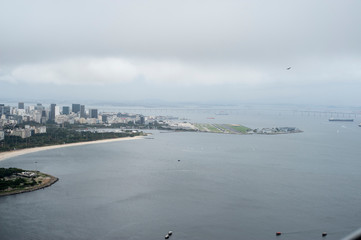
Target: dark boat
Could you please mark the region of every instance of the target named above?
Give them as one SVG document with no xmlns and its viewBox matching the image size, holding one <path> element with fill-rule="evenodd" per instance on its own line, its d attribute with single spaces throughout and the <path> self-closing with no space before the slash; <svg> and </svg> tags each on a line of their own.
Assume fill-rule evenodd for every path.
<svg viewBox="0 0 361 240">
<path fill-rule="evenodd" d="M 352 122 L 355 120 L 353 119 L 346 119 L 334 118 L 330 118 L 329 121 L 341 121 L 348 122 Z"/>
</svg>

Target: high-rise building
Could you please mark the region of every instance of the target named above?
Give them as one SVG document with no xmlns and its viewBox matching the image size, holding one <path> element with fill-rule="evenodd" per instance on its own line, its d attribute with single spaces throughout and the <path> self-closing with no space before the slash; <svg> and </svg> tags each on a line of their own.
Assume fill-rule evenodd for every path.
<svg viewBox="0 0 361 240">
<path fill-rule="evenodd" d="M 56 104 L 51 104 L 50 106 L 49 121 L 55 121 L 56 110 L 55 107 L 56 109 Z"/>
<path fill-rule="evenodd" d="M 47 117 L 47 112 L 44 110 L 42 110 L 41 114 L 41 118 L 40 122 L 42 123 L 46 123 L 46 122 L 48 118 Z"/>
<path fill-rule="evenodd" d="M 35 110 L 43 111 L 44 109 L 44 108 L 41 103 L 37 103 L 37 106 L 36 104 Z"/>
<path fill-rule="evenodd" d="M 55 106 L 55 116 L 61 115 L 60 114 L 60 106 Z"/>
<path fill-rule="evenodd" d="M 140 124 L 144 125 L 145 123 L 145 118 L 142 114 L 140 117 Z"/>
<path fill-rule="evenodd" d="M 68 106 L 63 106 L 63 111 L 61 112 L 65 115 L 69 115 L 70 111 L 70 107 Z"/>
<path fill-rule="evenodd" d="M 80 105 L 80 117 L 82 118 L 86 118 L 85 107 L 85 105 Z"/>
<path fill-rule="evenodd" d="M 38 111 L 35 111 L 33 117 L 34 121 L 40 123 L 41 123 L 42 116 L 42 112 Z"/>
<path fill-rule="evenodd" d="M 90 118 L 98 118 L 98 110 L 96 109 L 90 109 L 89 112 Z"/>
<path fill-rule="evenodd" d="M 4 104 L 0 104 L 0 118 L 3 113 L 4 109 Z"/>
<path fill-rule="evenodd" d="M 24 102 L 19 102 L 18 105 L 18 109 L 24 109 Z"/>
<path fill-rule="evenodd" d="M 103 114 L 102 117 L 102 121 L 103 123 L 107 123 L 108 121 L 108 115 Z"/>
<path fill-rule="evenodd" d="M 75 113 L 79 113 L 80 111 L 80 104 L 72 104 L 72 112 Z"/>
<path fill-rule="evenodd" d="M 4 104 L 0 104 L 0 116 L 3 115 L 9 116 L 11 113 L 11 107 L 9 106 L 4 106 Z"/>
</svg>

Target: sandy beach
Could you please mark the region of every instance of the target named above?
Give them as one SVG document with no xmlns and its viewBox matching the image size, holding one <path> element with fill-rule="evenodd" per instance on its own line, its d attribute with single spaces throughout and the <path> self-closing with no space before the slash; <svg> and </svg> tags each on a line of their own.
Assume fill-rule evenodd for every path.
<svg viewBox="0 0 361 240">
<path fill-rule="evenodd" d="M 73 143 L 56 145 L 39 147 L 33 148 L 22 149 L 13 151 L 3 152 L 0 153 L 0 161 L 2 161 L 9 158 L 18 156 L 30 153 L 48 150 L 67 147 L 84 145 L 91 144 L 105 143 L 110 142 L 123 141 L 141 139 L 144 137 L 142 136 L 136 136 L 134 137 L 127 137 L 111 139 L 107 139 L 94 141 L 84 142 Z"/>
</svg>

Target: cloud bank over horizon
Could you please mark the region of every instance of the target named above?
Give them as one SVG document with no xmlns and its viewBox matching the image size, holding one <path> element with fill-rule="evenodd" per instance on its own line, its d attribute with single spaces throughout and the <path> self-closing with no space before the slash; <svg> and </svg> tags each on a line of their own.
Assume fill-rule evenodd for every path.
<svg viewBox="0 0 361 240">
<path fill-rule="evenodd" d="M 185 95 L 190 101 L 281 102 L 355 105 L 361 98 L 355 89 L 361 89 L 361 29 L 357 27 L 361 20 L 358 10 L 361 6 L 360 1 L 293 1 L 279 0 L 271 2 L 265 0 L 247 1 L 171 1 L 157 0 L 152 2 L 139 0 L 131 1 L 86 1 L 78 0 L 71 3 L 40 0 L 29 2 L 21 0 L 16 2 L 2 2 L 0 10 L 0 27 L 2 34 L 0 41 L 0 87 L 4 90 L 3 97 L 13 97 L 17 93 L 30 97 L 36 90 L 45 94 L 50 92 L 55 99 L 67 98 L 73 94 L 85 98 L 96 93 L 97 97 L 116 100 L 156 98 L 167 101 L 182 101 Z M 67 90 L 56 93 L 53 88 Z"/>
<path fill-rule="evenodd" d="M 290 67 L 292 71 L 286 72 L 288 67 L 282 66 L 278 68 L 272 67 L 253 66 L 244 64 L 237 65 L 233 63 L 228 64 L 222 63 L 186 63 L 179 61 L 170 60 L 166 61 L 142 60 L 109 57 L 107 58 L 77 58 L 60 61 L 24 64 L 15 67 L 5 75 L 0 76 L 0 81 L 6 81 L 12 83 L 20 83 L 24 82 L 38 84 L 73 85 L 102 85 L 134 82 L 140 79 L 149 83 L 162 85 L 165 84 L 171 84 L 187 86 L 199 86 L 231 84 L 241 84 L 245 86 L 254 86 L 268 84 L 303 85 L 312 83 L 314 84 L 331 83 L 342 84 L 346 82 L 361 82 L 361 61 L 353 59 L 335 59 L 331 60 L 327 59 L 320 60 L 310 59 L 303 64 L 301 69 L 296 66 Z M 339 69 L 341 74 L 335 74 L 331 75 L 331 70 Z M 307 76 L 308 71 L 316 72 L 313 76 Z M 297 71 L 297 75 L 292 74 L 293 71 Z M 303 79 L 301 82 L 299 78 Z"/>
</svg>

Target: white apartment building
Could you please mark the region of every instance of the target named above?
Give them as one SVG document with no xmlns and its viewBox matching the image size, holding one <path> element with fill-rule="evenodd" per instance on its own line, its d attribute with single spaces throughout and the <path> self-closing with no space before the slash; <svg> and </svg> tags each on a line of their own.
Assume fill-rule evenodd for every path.
<svg viewBox="0 0 361 240">
<path fill-rule="evenodd" d="M 4 140 L 5 135 L 4 131 L 1 131 L 0 129 L 0 141 Z"/>
</svg>

